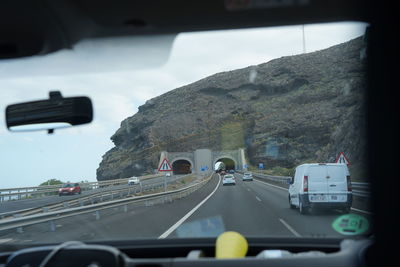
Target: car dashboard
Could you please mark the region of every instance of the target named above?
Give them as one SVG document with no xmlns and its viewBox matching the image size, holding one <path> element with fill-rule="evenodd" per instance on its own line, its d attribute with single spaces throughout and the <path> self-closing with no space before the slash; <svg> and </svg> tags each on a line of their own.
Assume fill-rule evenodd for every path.
<svg viewBox="0 0 400 267">
<path fill-rule="evenodd" d="M 265 238 L 248 238 L 249 249 L 246 257 L 231 259 L 215 259 L 215 239 L 209 238 L 202 239 L 173 239 L 124 241 L 89 243 L 85 244 L 80 242 L 71 241 L 57 245 L 47 245 L 11 250 L 0 253 L 0 266 L 139 266 L 244 266 L 364 266 L 370 254 L 373 243 L 370 239 L 361 238 L 357 240 L 343 239 L 321 239 Z"/>
</svg>

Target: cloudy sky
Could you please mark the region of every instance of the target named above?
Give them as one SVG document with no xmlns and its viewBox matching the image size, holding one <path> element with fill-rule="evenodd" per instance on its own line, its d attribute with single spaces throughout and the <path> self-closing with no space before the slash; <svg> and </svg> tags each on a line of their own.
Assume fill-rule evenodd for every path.
<svg viewBox="0 0 400 267">
<path fill-rule="evenodd" d="M 34 186 L 54 177 L 63 181 L 77 181 L 84 180 L 95 181 L 97 168 L 104 153 L 113 146 L 110 137 L 119 127 L 121 121 L 137 112 L 138 106 L 143 105 L 145 101 L 176 88 L 193 82 L 218 72 L 236 69 L 267 62 L 276 58 L 303 53 L 303 36 L 302 25 L 288 27 L 262 28 L 257 29 L 188 33 L 178 35 L 173 42 L 167 62 L 161 66 L 150 68 L 144 67 L 156 64 L 157 58 L 164 58 L 158 45 L 162 40 L 152 40 L 150 45 L 126 48 L 122 45 L 116 52 L 113 44 L 108 44 L 106 53 L 99 53 L 100 49 L 92 44 L 82 44 L 79 51 L 63 51 L 49 57 L 0 62 L 0 107 L 3 111 L 8 104 L 46 98 L 50 90 L 59 89 L 64 96 L 88 95 L 93 101 L 95 117 L 91 124 L 57 131 L 52 135 L 48 135 L 44 132 L 18 133 L 11 133 L 5 128 L 4 115 L 0 117 L 0 188 Z M 364 33 L 366 25 L 362 23 L 334 23 L 330 24 L 308 25 L 304 27 L 306 52 L 320 50 L 356 38 Z"/>
</svg>

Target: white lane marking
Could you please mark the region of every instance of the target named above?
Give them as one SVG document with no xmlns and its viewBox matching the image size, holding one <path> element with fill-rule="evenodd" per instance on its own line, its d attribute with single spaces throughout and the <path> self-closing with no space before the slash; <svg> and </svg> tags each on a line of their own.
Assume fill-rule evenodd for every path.
<svg viewBox="0 0 400 267">
<path fill-rule="evenodd" d="M 288 191 L 288 190 L 289 189 L 285 188 L 278 186 L 274 185 L 264 182 L 260 181 L 256 179 L 253 180 L 263 184 L 273 187 L 283 190 Z"/>
<path fill-rule="evenodd" d="M 257 195 L 256 198 L 260 203 L 261 201 L 261 200 Z"/>
<path fill-rule="evenodd" d="M 351 210 L 358 212 L 359 212 L 371 215 L 374 213 L 371 212 L 362 210 L 351 207 Z"/>
<path fill-rule="evenodd" d="M 247 190 L 248 191 L 250 192 L 251 191 L 248 187 Z"/>
<path fill-rule="evenodd" d="M 3 238 L 5 239 L 0 239 L 0 244 L 5 243 L 6 243 L 13 240 L 12 238 Z"/>
<path fill-rule="evenodd" d="M 166 231 L 161 235 L 157 238 L 159 239 L 163 239 L 167 237 L 175 230 L 186 220 L 198 209 L 215 193 L 219 186 L 221 181 L 221 177 L 219 174 L 219 180 L 217 185 L 213 191 L 203 200 L 178 221 L 173 225 Z"/>
<path fill-rule="evenodd" d="M 288 223 L 283 220 L 284 219 L 279 218 L 279 220 L 291 233 L 297 237 L 301 237 L 301 235 L 291 227 Z"/>
</svg>

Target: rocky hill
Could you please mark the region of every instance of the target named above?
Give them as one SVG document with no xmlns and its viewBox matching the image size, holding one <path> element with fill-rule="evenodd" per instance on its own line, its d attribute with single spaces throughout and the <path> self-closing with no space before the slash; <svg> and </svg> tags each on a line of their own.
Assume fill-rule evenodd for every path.
<svg viewBox="0 0 400 267">
<path fill-rule="evenodd" d="M 230 150 L 245 146 L 250 163 L 256 165 L 260 162 L 264 162 L 268 168 L 276 166 L 290 168 L 305 162 L 333 162 L 338 154 L 343 150 L 353 164 L 354 173 L 362 173 L 365 148 L 364 119 L 365 63 L 363 59 L 364 42 L 361 37 L 324 50 L 306 54 L 284 57 L 262 64 L 232 71 L 218 73 L 193 83 L 171 91 L 148 101 L 139 107 L 139 112 L 121 122 L 121 126 L 111 138 L 116 146 L 104 154 L 97 172 L 97 179 L 102 180 L 126 177 L 150 172 L 156 168 L 159 160 L 160 151 L 192 151 L 198 148 L 210 148 L 214 150 Z"/>
</svg>

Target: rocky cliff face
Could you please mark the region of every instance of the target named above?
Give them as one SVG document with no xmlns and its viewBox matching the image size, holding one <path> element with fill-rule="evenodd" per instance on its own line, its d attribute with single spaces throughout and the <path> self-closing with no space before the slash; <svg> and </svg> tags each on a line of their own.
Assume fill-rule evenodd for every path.
<svg viewBox="0 0 400 267">
<path fill-rule="evenodd" d="M 245 146 L 250 163 L 256 165 L 262 161 L 269 167 L 278 166 L 290 168 L 304 162 L 333 162 L 338 154 L 343 151 L 354 165 L 361 169 L 365 150 L 364 115 L 365 66 L 361 55 L 365 45 L 361 37 L 348 42 L 318 52 L 279 58 L 266 63 L 237 70 L 219 73 L 167 93 L 147 101 L 136 114 L 121 122 L 121 126 L 111 138 L 116 146 L 104 155 L 97 172 L 97 180 L 104 180 L 130 176 L 150 172 L 157 167 L 160 151 L 192 151 L 199 148 L 210 148 L 214 150 L 230 150 Z"/>
</svg>

